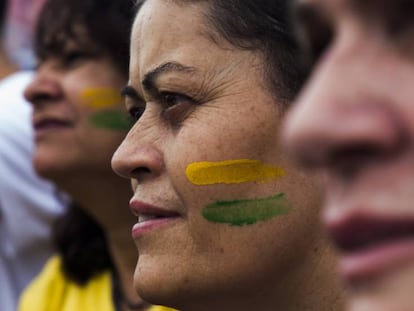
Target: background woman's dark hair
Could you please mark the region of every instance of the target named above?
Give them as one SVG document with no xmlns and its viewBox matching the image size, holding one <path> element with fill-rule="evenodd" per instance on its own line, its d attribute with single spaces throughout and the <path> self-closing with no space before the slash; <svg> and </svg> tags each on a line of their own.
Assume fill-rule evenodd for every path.
<svg viewBox="0 0 414 311">
<path fill-rule="evenodd" d="M 79 206 L 73 203 L 68 206 L 66 211 L 55 223 L 53 227 L 52 233 L 54 245 L 58 253 L 62 259 L 62 265 L 64 274 L 78 284 L 84 284 L 94 276 L 108 269 L 113 270 L 114 268 L 108 248 L 105 234 L 100 225 Z"/>
<path fill-rule="evenodd" d="M 300 89 L 307 75 L 308 69 L 302 64 L 292 25 L 290 23 L 289 0 L 174 0 L 181 3 L 192 2 L 207 2 L 210 9 L 207 13 L 207 20 L 213 27 L 212 36 L 219 34 L 223 38 L 234 46 L 242 49 L 260 51 L 264 57 L 265 65 L 265 77 L 268 81 L 268 86 L 273 93 L 287 102 L 291 101 Z M 139 8 L 146 0 L 137 0 L 135 5 Z"/>
<path fill-rule="evenodd" d="M 40 13 L 35 33 L 34 46 L 35 52 L 40 61 L 52 56 L 64 55 L 68 42 L 73 41 L 83 49 L 99 55 L 108 55 L 125 75 L 126 80 L 128 73 L 130 31 L 135 13 L 133 0 L 47 0 Z M 89 279 L 105 270 L 109 269 L 116 275 L 108 248 L 104 231 L 95 220 L 83 211 L 81 207 L 73 203 L 62 217 L 57 220 L 52 233 L 55 246 L 62 259 L 64 273 L 71 279 L 80 284 L 86 283 Z"/>
<path fill-rule="evenodd" d="M 73 41 L 83 48 L 94 52 L 100 55 L 109 55 L 124 73 L 128 74 L 130 30 L 135 13 L 132 0 L 47 0 L 40 14 L 36 28 L 34 42 L 34 47 L 35 53 L 40 60 L 44 59 L 50 55 L 60 56 L 65 51 L 68 41 Z M 86 35 L 80 35 L 84 31 L 86 31 Z"/>
</svg>

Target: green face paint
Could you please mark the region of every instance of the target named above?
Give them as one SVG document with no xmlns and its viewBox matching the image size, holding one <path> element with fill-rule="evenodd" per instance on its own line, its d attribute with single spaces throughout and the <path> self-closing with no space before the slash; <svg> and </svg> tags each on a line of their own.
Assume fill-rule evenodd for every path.
<svg viewBox="0 0 414 311">
<path fill-rule="evenodd" d="M 107 129 L 121 131 L 127 131 L 131 128 L 132 124 L 127 115 L 126 112 L 115 110 L 103 110 L 105 111 L 100 111 L 93 114 L 89 118 L 90 123 L 98 128 L 102 128 Z"/>
<path fill-rule="evenodd" d="M 265 221 L 277 216 L 287 214 L 289 210 L 288 203 L 283 192 L 270 197 L 250 200 L 218 201 L 207 206 L 201 211 L 204 218 L 211 222 L 228 224 L 234 226 L 241 226 L 254 224 L 259 221 Z"/>
<path fill-rule="evenodd" d="M 186 175 L 190 182 L 196 185 L 227 184 L 233 184 L 251 182 L 265 182 L 271 180 L 276 179 L 285 175 L 283 169 L 275 166 L 264 164 L 257 160 L 239 159 L 241 160 L 233 160 L 218 162 L 199 162 L 188 165 L 186 169 Z"/>
<path fill-rule="evenodd" d="M 83 91 L 80 95 L 83 100 L 85 104 L 95 109 L 100 109 L 109 108 L 117 105 L 123 102 L 123 99 L 120 94 L 119 90 L 112 88 L 88 88 Z"/>
</svg>

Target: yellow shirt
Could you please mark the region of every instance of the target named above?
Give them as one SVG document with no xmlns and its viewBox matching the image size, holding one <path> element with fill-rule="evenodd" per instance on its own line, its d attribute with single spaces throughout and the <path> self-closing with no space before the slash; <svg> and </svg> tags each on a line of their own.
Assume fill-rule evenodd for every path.
<svg viewBox="0 0 414 311">
<path fill-rule="evenodd" d="M 67 279 L 62 272 L 60 258 L 54 255 L 46 264 L 42 271 L 23 293 L 20 299 L 19 304 L 18 311 L 81 311 L 115 311 L 115 307 L 112 299 L 112 291 L 111 276 L 110 272 L 105 272 L 89 281 L 83 286 L 77 284 Z M 175 310 L 159 306 L 151 306 L 147 311 L 173 311 Z"/>
<path fill-rule="evenodd" d="M 154 306 L 156 305 L 152 306 L 146 311 L 176 311 L 176 310 L 162 306 Z"/>
</svg>

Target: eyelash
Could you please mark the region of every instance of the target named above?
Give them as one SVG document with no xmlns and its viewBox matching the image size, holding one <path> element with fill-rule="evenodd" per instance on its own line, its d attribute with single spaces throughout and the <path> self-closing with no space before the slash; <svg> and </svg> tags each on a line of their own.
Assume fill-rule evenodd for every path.
<svg viewBox="0 0 414 311">
<path fill-rule="evenodd" d="M 188 96 L 179 93 L 169 92 L 160 92 L 157 97 L 157 101 L 159 101 L 162 106 L 166 109 L 168 109 L 178 105 L 179 104 L 184 102 L 185 101 L 189 102 L 192 104 L 196 103 L 193 99 Z M 174 101 L 173 102 L 173 103 L 170 102 Z"/>
<path fill-rule="evenodd" d="M 90 57 L 90 56 L 88 53 L 81 50 L 74 50 L 72 51 L 68 51 L 63 57 L 63 64 L 68 67 L 76 65 L 79 62 L 81 62 L 86 59 Z"/>
<path fill-rule="evenodd" d="M 156 94 L 155 101 L 161 105 L 163 109 L 163 116 L 170 113 L 172 114 L 174 110 L 178 105 L 183 104 L 195 105 L 197 102 L 190 97 L 179 93 L 169 92 L 161 92 Z M 146 107 L 136 105 L 129 109 L 129 113 L 132 123 L 138 122 L 141 117 L 145 111 Z"/>
<path fill-rule="evenodd" d="M 134 106 L 128 110 L 129 116 L 130 114 L 130 119 L 132 123 L 136 123 L 141 117 L 143 114 L 145 110 L 145 107 Z"/>
</svg>

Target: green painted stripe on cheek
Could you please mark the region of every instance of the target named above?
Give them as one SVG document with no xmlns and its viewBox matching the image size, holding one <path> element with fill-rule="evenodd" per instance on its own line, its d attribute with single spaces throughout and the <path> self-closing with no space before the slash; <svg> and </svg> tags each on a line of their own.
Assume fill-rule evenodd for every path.
<svg viewBox="0 0 414 311">
<path fill-rule="evenodd" d="M 107 129 L 121 131 L 128 131 L 132 125 L 126 113 L 121 111 L 109 110 L 101 111 L 95 113 L 90 116 L 89 120 L 92 125 L 98 128 L 102 128 Z"/>
<path fill-rule="evenodd" d="M 252 225 L 259 221 L 263 221 L 268 220 L 274 217 L 286 214 L 289 212 L 289 206 L 284 193 L 280 193 L 270 197 L 248 200 L 220 201 L 208 205 L 201 211 L 204 218 L 211 222 L 228 224 L 234 226 Z"/>
<path fill-rule="evenodd" d="M 232 184 L 252 182 L 264 182 L 282 177 L 285 175 L 284 170 L 276 166 L 265 164 L 257 160 L 241 159 L 236 160 L 232 160 L 217 162 L 198 162 L 189 164 L 186 169 L 186 175 L 190 182 L 196 185 L 209 185 L 222 183 L 223 184 Z"/>
</svg>

